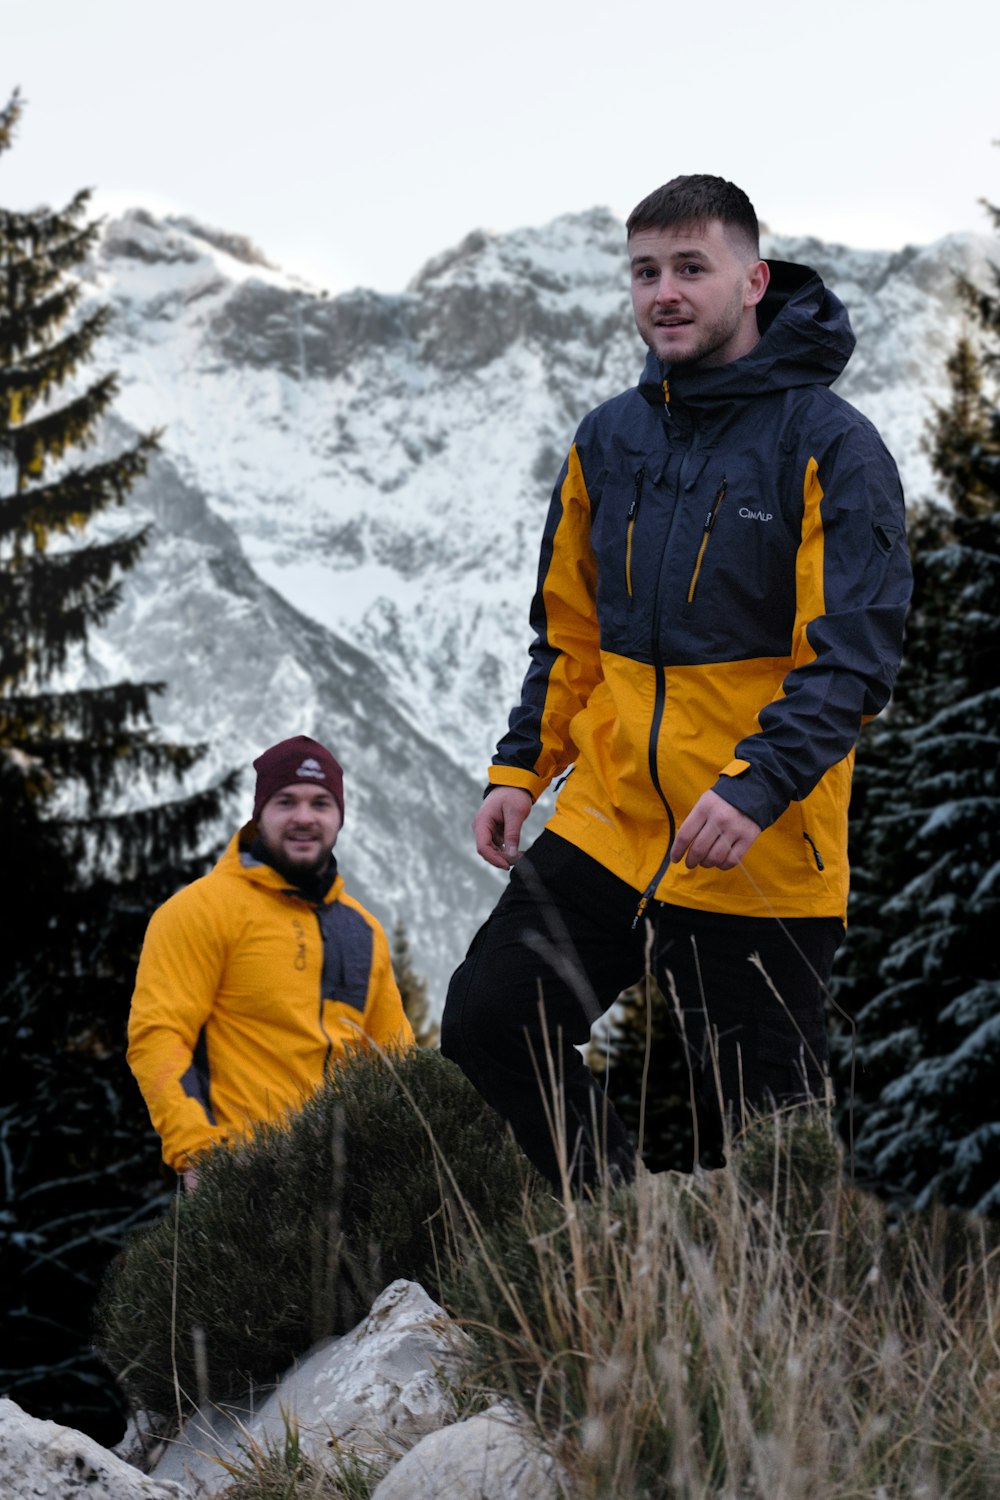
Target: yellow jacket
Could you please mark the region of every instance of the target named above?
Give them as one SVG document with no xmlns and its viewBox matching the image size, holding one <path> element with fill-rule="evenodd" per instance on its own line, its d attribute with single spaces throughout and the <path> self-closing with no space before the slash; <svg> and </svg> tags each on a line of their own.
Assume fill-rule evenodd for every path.
<svg viewBox="0 0 1000 1500">
<path fill-rule="evenodd" d="M 164 1161 L 179 1171 L 210 1146 L 245 1138 L 258 1122 L 277 1119 L 300 1106 L 320 1085 L 332 1058 L 352 1044 L 404 1049 L 414 1042 L 394 978 L 385 933 L 377 920 L 346 892 L 339 874 L 320 905 L 307 900 L 275 870 L 248 853 L 249 827 L 236 834 L 212 872 L 174 895 L 154 915 L 147 930 L 130 1014 L 128 1058 L 163 1144 Z"/>
</svg>

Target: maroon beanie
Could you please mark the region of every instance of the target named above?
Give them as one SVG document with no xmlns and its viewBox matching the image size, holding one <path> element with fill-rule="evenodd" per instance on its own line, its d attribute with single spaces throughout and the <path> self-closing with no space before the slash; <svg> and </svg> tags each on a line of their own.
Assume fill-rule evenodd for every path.
<svg viewBox="0 0 1000 1500">
<path fill-rule="evenodd" d="M 276 744 L 261 754 L 253 763 L 257 776 L 253 816 L 256 822 L 267 801 L 284 787 L 294 784 L 321 786 L 330 792 L 338 806 L 343 820 L 344 814 L 343 774 L 340 764 L 324 746 L 308 736 L 300 735 Z"/>
</svg>

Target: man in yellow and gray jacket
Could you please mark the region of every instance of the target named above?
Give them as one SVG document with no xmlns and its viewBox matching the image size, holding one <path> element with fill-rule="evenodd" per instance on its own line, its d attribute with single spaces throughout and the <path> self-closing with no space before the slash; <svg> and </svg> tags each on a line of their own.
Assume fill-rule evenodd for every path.
<svg viewBox="0 0 1000 1500">
<path fill-rule="evenodd" d="M 272 746 L 254 762 L 257 778 L 253 819 L 234 838 L 213 870 L 172 897 L 154 914 L 145 937 L 130 1014 L 128 1059 L 163 1145 L 164 1160 L 194 1187 L 199 1156 L 215 1145 L 239 1142 L 260 1122 L 279 1119 L 299 1107 L 321 1083 L 332 1060 L 346 1048 L 373 1043 L 386 1050 L 412 1046 L 413 1037 L 394 978 L 385 933 L 376 919 L 345 891 L 332 851 L 344 817 L 342 768 L 326 747 L 303 735 Z"/>
<path fill-rule="evenodd" d="M 633 312 L 649 353 L 639 386 L 601 405 L 583 420 L 556 486 L 543 535 L 529 673 L 489 772 L 490 788 L 473 825 L 481 857 L 512 875 L 500 902 L 450 983 L 441 1046 L 506 1118 L 529 1156 L 556 1182 L 565 1163 L 553 1137 L 563 1135 L 575 1178 L 592 1181 L 602 1152 L 616 1173 L 631 1176 L 634 1147 L 576 1051 L 595 1021 L 650 963 L 665 994 L 676 993 L 681 1033 L 701 1087 L 702 1124 L 719 1138 L 722 1112 L 806 1100 L 824 1089 L 824 992 L 844 923 L 848 890 L 847 815 L 855 743 L 862 723 L 885 706 L 898 668 L 910 580 L 902 495 L 894 463 L 868 420 L 829 390 L 855 346 L 846 310 L 809 268 L 760 260 L 756 214 L 744 192 L 717 176 L 676 177 L 638 204 L 627 224 Z M 536 797 L 557 777 L 564 782 L 547 826 L 519 864 L 520 829 Z M 564 1091 L 565 1117 L 553 1119 L 538 1083 L 551 1069 Z"/>
</svg>

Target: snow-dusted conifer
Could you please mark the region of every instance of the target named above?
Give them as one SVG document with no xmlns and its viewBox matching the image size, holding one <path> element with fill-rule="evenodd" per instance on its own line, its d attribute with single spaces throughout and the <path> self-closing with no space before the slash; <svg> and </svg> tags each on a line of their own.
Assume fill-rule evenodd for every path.
<svg viewBox="0 0 1000 1500">
<path fill-rule="evenodd" d="M 6 1208 L 0 1225 L 6 1322 L 0 1373 L 4 1387 L 37 1416 L 54 1417 L 105 1438 L 119 1433 L 118 1397 L 89 1351 L 89 1310 L 101 1273 L 123 1234 L 160 1190 L 157 1144 L 122 1060 L 125 1022 L 142 928 L 152 908 L 201 865 L 193 860 L 205 821 L 219 812 L 220 788 L 151 806 L 159 776 L 178 779 L 198 760 L 199 748 L 159 743 L 151 726 L 150 697 L 163 685 L 119 682 L 86 687 L 86 640 L 116 606 L 120 574 L 132 566 L 146 541 L 142 532 L 80 539 L 89 522 L 125 498 L 156 450 L 154 433 L 101 461 L 80 462 L 76 453 L 98 437 L 117 390 L 113 374 L 89 382 L 78 378 L 109 320 L 106 308 L 79 313 L 80 286 L 71 275 L 93 246 L 99 226 L 87 220 L 88 193 L 80 193 L 62 210 L 0 211 L 0 845 L 3 851 L 3 971 L 0 980 L 0 1047 L 5 1061 L 0 1130 Z M 21 107 L 17 94 L 0 114 L 0 152 L 10 145 Z"/>
<path fill-rule="evenodd" d="M 855 880 L 847 942 L 840 963 L 839 997 L 856 1016 L 859 1042 L 852 1114 L 859 1171 L 880 1190 L 924 1203 L 933 1199 L 987 1213 L 1000 1213 L 1000 1117 L 996 1081 L 1000 1064 L 1000 405 L 1000 271 L 991 290 L 963 284 L 963 296 L 975 323 L 949 360 L 950 399 L 935 409 L 926 444 L 942 488 L 938 502 L 919 510 L 911 527 L 915 588 L 904 657 L 890 714 L 862 738 L 851 827 Z M 842 1066 L 841 1102 L 850 1105 L 846 1066 Z M 1000 228 L 1000 210 L 989 209 Z"/>
</svg>

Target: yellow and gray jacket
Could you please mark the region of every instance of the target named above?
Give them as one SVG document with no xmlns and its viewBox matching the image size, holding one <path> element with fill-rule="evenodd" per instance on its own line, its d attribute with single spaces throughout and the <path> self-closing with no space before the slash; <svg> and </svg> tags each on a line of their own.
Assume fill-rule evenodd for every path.
<svg viewBox="0 0 1000 1500">
<path fill-rule="evenodd" d="M 147 929 L 130 1013 L 128 1059 L 163 1145 L 164 1161 L 180 1171 L 207 1147 L 244 1138 L 258 1122 L 277 1119 L 298 1107 L 319 1086 L 332 1059 L 349 1046 L 373 1043 L 384 1049 L 409 1047 L 414 1041 L 393 974 L 384 930 L 345 890 L 339 873 L 321 901 L 311 902 L 267 864 L 260 863 L 249 850 L 250 826 L 235 836 L 212 872 L 174 895 L 154 915 Z"/>
<path fill-rule="evenodd" d="M 869 421 L 828 388 L 849 359 L 855 341 L 843 306 L 806 267 L 771 262 L 772 282 L 758 314 L 763 337 L 747 356 L 724 367 L 670 371 L 650 354 L 639 386 L 601 405 L 583 420 L 557 484 L 545 528 L 532 620 L 536 634 L 522 696 L 490 770 L 490 783 L 524 788 L 534 796 L 571 767 L 548 826 L 635 887 L 639 895 L 710 911 L 761 916 L 844 916 L 848 889 L 847 819 L 854 746 L 862 723 L 885 707 L 895 678 L 911 584 L 902 495 L 895 465 Z M 709 787 L 764 828 L 739 868 L 726 872 L 668 864 L 674 830 Z"/>
</svg>

